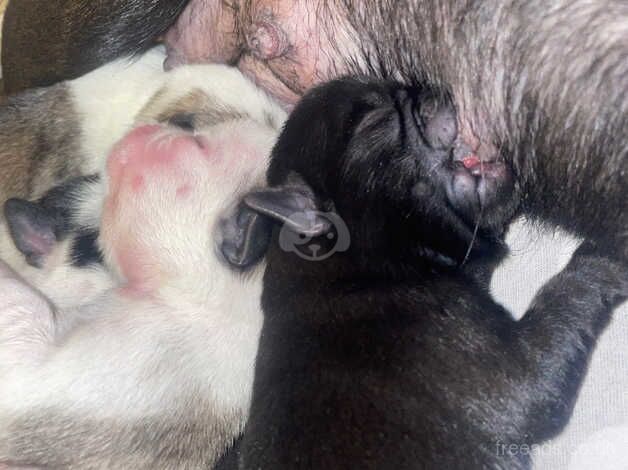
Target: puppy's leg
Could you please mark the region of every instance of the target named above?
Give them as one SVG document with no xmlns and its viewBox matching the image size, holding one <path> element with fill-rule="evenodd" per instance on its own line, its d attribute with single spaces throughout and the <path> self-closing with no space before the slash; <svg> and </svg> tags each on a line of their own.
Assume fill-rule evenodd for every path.
<svg viewBox="0 0 628 470">
<path fill-rule="evenodd" d="M 628 266 L 597 252 L 595 248 L 586 243 L 578 249 L 565 269 L 549 281 L 537 295 L 531 307 L 522 319 L 515 324 L 513 331 L 505 335 L 505 341 L 515 343 L 514 355 L 504 362 L 502 372 L 509 376 L 504 383 L 508 383 L 507 400 L 494 395 L 493 409 L 503 411 L 503 417 L 508 416 L 511 422 L 501 422 L 497 415 L 493 415 L 506 436 L 509 429 L 518 429 L 528 443 L 534 443 L 548 438 L 560 431 L 569 418 L 590 357 L 598 337 L 608 322 L 613 309 L 628 297 Z"/>
<path fill-rule="evenodd" d="M 94 312 L 86 312 L 92 319 L 79 324 L 61 338 L 53 338 L 54 344 L 46 349 L 44 360 L 17 368 L 0 376 L 0 462 L 18 466 L 31 465 L 47 468 L 82 469 L 121 468 L 146 469 L 195 469 L 210 465 L 242 425 L 245 413 L 242 409 L 219 404 L 210 384 L 213 370 L 207 370 L 205 353 L 211 338 L 191 320 L 176 321 L 186 313 L 161 310 L 152 306 L 142 309 L 142 303 L 130 305 L 127 300 L 99 300 Z M 4 356 L 6 344 L 0 344 L 0 356 Z"/>
<path fill-rule="evenodd" d="M 14 368 L 36 363 L 42 359 L 54 335 L 54 312 L 52 307 L 45 298 L 25 282 L 5 264 L 0 260 L 0 378 Z"/>
</svg>

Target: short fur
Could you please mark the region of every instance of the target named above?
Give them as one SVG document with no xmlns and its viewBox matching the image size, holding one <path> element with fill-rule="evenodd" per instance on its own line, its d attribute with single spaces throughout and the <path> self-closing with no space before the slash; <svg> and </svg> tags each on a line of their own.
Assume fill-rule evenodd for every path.
<svg viewBox="0 0 628 470">
<path fill-rule="evenodd" d="M 0 158 L 3 170 L 0 174 L 0 204 L 12 197 L 34 200 L 40 198 L 45 192 L 71 178 L 102 172 L 107 155 L 114 143 L 130 130 L 135 122 L 164 122 L 187 115 L 197 117 L 192 126 L 202 127 L 231 118 L 230 114 L 239 113 L 248 100 L 258 102 L 257 90 L 253 92 L 246 81 L 241 89 L 231 87 L 230 81 L 243 83 L 240 74 L 223 66 L 202 65 L 185 67 L 165 73 L 160 66 L 165 56 L 162 48 L 155 48 L 137 60 L 121 59 L 75 80 L 17 95 L 0 106 Z M 270 112 L 267 106 L 254 107 L 248 106 L 247 113 L 277 129 L 281 124 L 285 114 L 273 106 Z M 98 219 L 98 210 L 87 206 L 85 218 Z M 101 196 L 87 197 L 87 203 L 101 200 Z"/>
<path fill-rule="evenodd" d="M 261 268 L 244 276 L 226 266 L 217 248 L 226 240 L 224 230 L 242 193 L 261 182 L 267 166 L 267 156 L 285 115 L 236 70 L 220 66 L 201 66 L 178 70 L 171 82 L 142 113 L 142 119 L 151 126 L 135 130 L 152 129 L 158 118 L 160 131 L 144 142 L 144 153 L 137 154 L 133 133 L 117 144 L 109 161 L 109 175 L 118 174 L 107 183 L 100 243 L 106 264 L 115 273 L 115 286 L 93 301 L 72 309 L 58 309 L 2 264 L 0 286 L 0 465 L 92 469 L 115 468 L 152 469 L 195 469 L 211 466 L 244 426 L 252 389 L 253 365 L 261 323 Z M 197 151 L 172 152 L 162 163 L 171 166 L 162 172 L 158 163 L 138 175 L 146 180 L 145 190 L 137 191 L 133 171 L 164 149 L 183 144 L 196 148 L 206 144 L 202 159 Z M 103 201 L 92 200 L 103 188 L 82 188 L 86 196 L 75 216 L 91 224 Z M 179 103 L 193 91 L 197 108 L 186 110 L 199 125 L 182 129 Z M 129 154 L 140 166 L 123 166 Z M 135 266 L 143 267 L 140 280 Z M 138 248 L 125 253 L 129 245 Z"/>
<path fill-rule="evenodd" d="M 243 198 L 248 208 L 285 225 L 275 230 L 266 261 L 262 302 L 264 316 L 250 417 L 241 441 L 217 468 L 260 469 L 359 469 L 527 468 L 529 454 L 504 449 L 522 449 L 555 435 L 567 422 L 594 343 L 609 319 L 612 307 L 628 295 L 628 267 L 608 258 L 590 246 L 582 247 L 567 267 L 543 288 L 522 320 L 517 322 L 491 298 L 482 276 L 475 276 L 476 268 L 502 256 L 501 230 L 475 232 L 460 214 L 460 200 L 443 189 L 441 174 L 455 179 L 463 167 L 450 165 L 456 135 L 430 121 L 454 112 L 450 105 L 441 103 L 432 113 L 439 94 L 394 84 L 347 79 L 326 85 L 308 94 L 293 112 L 274 150 L 268 174 L 269 188 L 253 192 Z M 323 260 L 309 261 L 282 246 L 282 234 L 288 229 L 309 236 L 311 253 L 326 252 L 338 242 L 328 239 L 330 212 L 343 218 L 352 239 L 349 248 Z M 478 175 L 475 190 L 492 183 Z"/>
<path fill-rule="evenodd" d="M 402 78 L 407 84 L 428 81 L 446 85 L 453 92 L 464 138 L 475 137 L 480 145 L 477 151 L 483 159 L 503 158 L 511 166 L 517 184 L 513 207 L 553 225 L 558 225 L 574 234 L 595 239 L 613 247 L 628 259 L 628 213 L 626 202 L 628 178 L 628 4 L 622 0 L 570 0 L 548 1 L 490 0 L 405 0 L 401 2 L 348 0 L 338 2 L 351 22 L 356 36 L 362 38 L 363 53 L 353 61 L 358 70 Z M 505 216 L 489 212 L 482 215 L 487 222 L 496 217 L 500 224 Z"/>
<path fill-rule="evenodd" d="M 82 204 L 83 197 L 90 186 L 99 184 L 96 177 L 78 177 L 49 191 L 40 199 L 34 202 L 18 199 L 11 199 L 5 204 L 4 213 L 0 220 L 0 260 L 6 263 L 18 274 L 47 298 L 60 310 L 70 309 L 92 301 L 113 285 L 113 279 L 101 263 L 102 257 L 96 241 L 98 232 L 94 227 L 81 225 L 77 213 Z"/>
</svg>

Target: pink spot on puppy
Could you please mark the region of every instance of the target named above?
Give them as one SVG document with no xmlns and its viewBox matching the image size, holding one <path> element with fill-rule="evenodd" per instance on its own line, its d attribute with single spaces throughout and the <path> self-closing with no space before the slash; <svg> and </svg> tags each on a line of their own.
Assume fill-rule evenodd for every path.
<svg viewBox="0 0 628 470">
<path fill-rule="evenodd" d="M 138 189 L 141 185 L 139 177 L 155 169 L 174 165 L 179 158 L 183 156 L 197 154 L 203 150 L 200 145 L 190 134 L 174 135 L 164 132 L 164 127 L 157 125 L 144 125 L 136 128 L 124 137 L 114 148 L 109 157 L 107 167 L 110 182 L 113 187 L 120 185 L 126 177 L 130 180 L 132 189 Z"/>
<path fill-rule="evenodd" d="M 140 192 L 144 185 L 144 177 L 140 175 L 136 175 L 133 179 L 131 185 L 132 191 L 136 193 Z"/>
<path fill-rule="evenodd" d="M 191 185 L 187 184 L 185 184 L 177 188 L 176 195 L 178 199 L 186 199 L 191 193 L 192 189 Z"/>
<path fill-rule="evenodd" d="M 143 157 L 146 153 L 146 146 L 151 137 L 162 129 L 160 125 L 148 125 L 138 127 L 133 130 L 115 145 L 109 156 L 107 163 L 107 170 L 109 177 L 110 183 L 114 185 L 118 184 L 121 177 L 127 167 L 131 162 Z"/>
</svg>

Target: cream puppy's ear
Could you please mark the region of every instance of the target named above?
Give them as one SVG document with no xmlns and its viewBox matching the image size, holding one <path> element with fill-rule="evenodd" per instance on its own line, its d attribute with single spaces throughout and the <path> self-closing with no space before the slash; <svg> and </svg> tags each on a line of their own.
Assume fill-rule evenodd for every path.
<svg viewBox="0 0 628 470">
<path fill-rule="evenodd" d="M 42 267 L 45 259 L 53 250 L 57 242 L 57 228 L 58 222 L 52 213 L 45 210 L 36 203 L 21 199 L 13 198 L 5 202 L 4 213 L 10 234 L 16 247 L 24 256 L 27 263 L 34 267 Z"/>
</svg>

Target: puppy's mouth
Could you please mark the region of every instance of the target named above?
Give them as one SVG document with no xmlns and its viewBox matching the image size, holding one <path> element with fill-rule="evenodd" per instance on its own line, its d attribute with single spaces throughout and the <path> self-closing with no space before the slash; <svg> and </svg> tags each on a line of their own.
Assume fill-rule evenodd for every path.
<svg viewBox="0 0 628 470">
<path fill-rule="evenodd" d="M 487 210 L 500 203 L 504 194 L 511 185 L 511 174 L 504 161 L 500 157 L 488 158 L 481 158 L 476 154 L 463 142 L 456 142 L 452 152 L 452 168 L 451 179 L 447 185 L 447 195 L 452 205 L 469 221 L 476 221 Z"/>
</svg>

